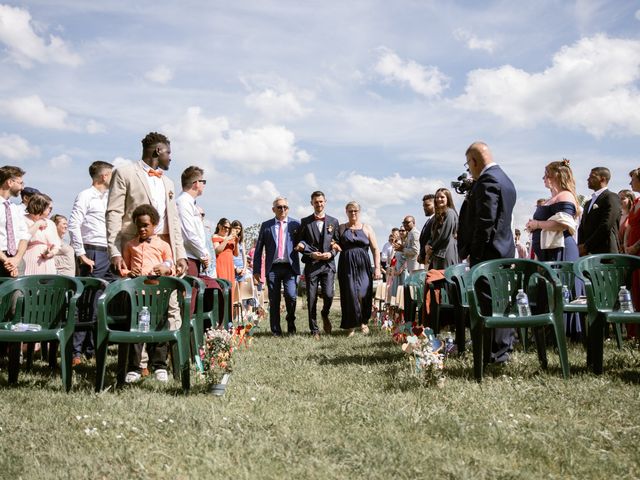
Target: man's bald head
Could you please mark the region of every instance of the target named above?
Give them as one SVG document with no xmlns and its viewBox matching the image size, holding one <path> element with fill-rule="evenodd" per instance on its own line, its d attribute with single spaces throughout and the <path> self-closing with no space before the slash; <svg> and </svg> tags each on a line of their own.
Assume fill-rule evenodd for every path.
<svg viewBox="0 0 640 480">
<path fill-rule="evenodd" d="M 493 162 L 492 154 L 487 144 L 483 142 L 478 141 L 471 144 L 468 148 L 465 154 L 466 155 L 469 171 L 474 179 L 478 178 L 482 170 L 488 165 Z"/>
</svg>

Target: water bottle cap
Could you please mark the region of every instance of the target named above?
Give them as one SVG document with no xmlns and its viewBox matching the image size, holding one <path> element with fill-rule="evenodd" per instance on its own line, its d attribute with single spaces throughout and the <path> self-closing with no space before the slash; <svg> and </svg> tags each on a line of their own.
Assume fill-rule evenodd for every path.
<svg viewBox="0 0 640 480">
<path fill-rule="evenodd" d="M 522 288 L 520 289 L 518 289 L 518 293 L 520 293 L 524 291 Z"/>
</svg>

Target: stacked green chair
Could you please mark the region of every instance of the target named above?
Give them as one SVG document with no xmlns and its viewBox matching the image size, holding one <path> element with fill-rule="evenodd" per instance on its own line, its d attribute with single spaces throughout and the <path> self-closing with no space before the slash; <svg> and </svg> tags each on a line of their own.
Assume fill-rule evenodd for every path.
<svg viewBox="0 0 640 480">
<path fill-rule="evenodd" d="M 190 387 L 190 342 L 191 322 L 187 320 L 190 316 L 191 286 L 185 281 L 179 278 L 164 276 L 143 276 L 129 279 L 118 280 L 110 284 L 98 301 L 98 317 L 96 351 L 96 391 L 103 390 L 106 365 L 107 348 L 109 343 L 118 343 L 120 349 L 118 371 L 118 385 L 124 383 L 128 344 L 143 343 L 176 342 L 177 346 L 177 369 L 182 381 L 183 390 L 186 394 Z M 107 306 L 120 292 L 127 292 L 130 304 L 130 314 L 123 323 L 121 319 L 113 316 L 109 313 Z M 180 328 L 176 330 L 170 330 L 167 318 L 170 296 L 176 291 L 182 320 Z M 150 332 L 137 332 L 138 314 L 144 306 L 148 307 L 151 315 Z M 174 365 L 174 375 L 176 370 Z"/>
<path fill-rule="evenodd" d="M 75 323 L 76 304 L 83 291 L 83 285 L 76 279 L 59 275 L 35 275 L 16 278 L 0 283 L 0 290 L 0 313 L 0 342 L 10 343 L 8 376 L 10 385 L 17 383 L 19 371 L 20 342 L 32 343 L 50 341 L 58 341 L 61 349 L 61 359 L 62 381 L 66 392 L 70 390 L 72 382 L 71 358 L 72 354 L 72 340 Z M 39 331 L 13 331 L 14 326 L 20 323 L 40 327 Z"/>
<path fill-rule="evenodd" d="M 625 313 L 618 311 L 618 295 L 620 287 L 624 284 L 631 291 L 633 274 L 640 268 L 640 257 L 620 254 L 599 254 L 583 257 L 574 264 L 575 275 L 584 282 L 587 299 L 587 363 L 595 373 L 600 375 L 603 371 L 603 351 L 605 326 L 609 323 L 615 324 L 617 336 L 621 337 L 619 324 L 626 323 L 640 323 L 640 313 Z M 617 340 L 621 343 L 621 338 Z"/>
<path fill-rule="evenodd" d="M 483 262 L 473 267 L 470 272 L 470 281 L 468 291 L 474 363 L 474 374 L 477 381 L 482 380 L 484 363 L 488 362 L 490 355 L 490 337 L 488 329 L 497 328 L 515 328 L 552 326 L 558 347 L 562 372 L 565 379 L 569 377 L 569 367 L 564 329 L 562 302 L 562 285 L 557 276 L 548 265 L 536 261 L 524 259 L 499 259 Z M 517 316 L 516 297 L 519 288 L 527 290 L 540 281 L 549 287 L 545 289 L 550 312 L 538 313 L 523 317 Z M 492 311 L 490 315 L 482 315 L 478 299 L 478 288 L 481 281 L 486 280 L 490 293 Z M 542 367 L 547 368 L 546 350 L 542 328 L 534 328 L 539 359 Z"/>
<path fill-rule="evenodd" d="M 456 332 L 455 333 L 455 342 L 457 346 L 459 355 L 465 353 L 465 331 L 469 316 L 469 306 L 468 291 L 470 279 L 470 272 L 468 264 L 463 263 L 450 266 L 444 272 L 447 282 L 454 287 L 450 289 L 451 298 L 449 303 L 453 306 Z"/>
</svg>

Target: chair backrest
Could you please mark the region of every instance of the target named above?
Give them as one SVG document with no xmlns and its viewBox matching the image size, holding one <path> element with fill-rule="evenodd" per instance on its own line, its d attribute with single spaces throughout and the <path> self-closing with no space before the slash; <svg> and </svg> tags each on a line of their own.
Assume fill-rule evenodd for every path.
<svg viewBox="0 0 640 480">
<path fill-rule="evenodd" d="M 143 276 L 134 278 L 118 280 L 109 284 L 105 292 L 106 297 L 112 297 L 123 291 L 128 293 L 131 308 L 130 323 L 129 328 L 136 328 L 137 326 L 139 312 L 146 306 L 150 313 L 150 327 L 152 331 L 160 325 L 166 323 L 170 298 L 173 292 L 177 291 L 177 298 L 181 311 L 184 311 L 183 306 L 185 299 L 191 297 L 191 286 L 185 281 L 177 277 L 161 276 Z"/>
<path fill-rule="evenodd" d="M 386 296 L 387 284 L 384 282 L 379 282 L 376 287 L 375 293 L 374 296 L 374 300 L 379 301 L 386 301 Z"/>
<path fill-rule="evenodd" d="M 254 298 L 254 289 L 253 280 L 250 278 L 236 283 L 238 286 L 238 295 L 237 297 L 239 301 L 249 300 Z"/>
<path fill-rule="evenodd" d="M 94 314 L 97 297 L 108 287 L 108 282 L 99 278 L 87 277 L 77 277 L 75 278 L 83 284 L 83 291 L 76 304 L 77 312 L 77 321 L 80 323 L 89 323 L 93 322 L 95 317 Z"/>
<path fill-rule="evenodd" d="M 83 288 L 82 284 L 74 278 L 60 275 L 34 275 L 15 278 L 8 282 L 0 283 L 0 302 L 4 305 L 12 305 L 16 299 L 16 308 L 12 321 L 39 325 L 44 329 L 56 328 L 67 319 L 69 313 L 74 314 L 76 311 L 68 312 L 70 308 L 75 309 L 75 302 L 71 303 L 72 297 L 81 295 Z"/>
<path fill-rule="evenodd" d="M 588 302 L 593 300 L 597 309 L 613 309 L 618 301 L 618 291 L 623 284 L 631 291 L 633 272 L 640 268 L 640 257 L 621 254 L 597 254 L 580 258 L 574 265 L 574 274 L 584 281 L 587 292 Z"/>
<path fill-rule="evenodd" d="M 557 275 L 562 284 L 567 286 L 569 289 L 573 290 L 575 283 L 575 279 L 574 262 L 564 261 L 548 261 L 550 262 L 543 262 L 548 265 Z"/>
<path fill-rule="evenodd" d="M 548 284 L 558 284 L 559 281 L 548 265 L 534 260 L 509 258 L 486 261 L 475 266 L 470 271 L 470 282 L 469 289 L 473 288 L 477 292 L 478 279 L 486 278 L 489 284 L 493 315 L 502 316 L 507 316 L 512 313 L 517 315 L 516 296 L 519 288 L 528 293 L 541 279 Z M 554 308 L 555 303 L 550 302 L 550 308 Z"/>
<path fill-rule="evenodd" d="M 465 263 L 449 266 L 444 272 L 445 278 L 455 286 L 455 290 L 458 296 L 457 301 L 464 307 L 469 307 L 468 295 L 467 291 L 470 285 L 471 278 L 469 265 Z"/>
<path fill-rule="evenodd" d="M 427 270 L 419 270 L 421 271 L 416 271 L 410 274 L 405 282 L 405 288 L 409 288 L 410 295 L 412 300 L 416 303 L 416 308 L 421 308 L 422 304 L 424 300 L 424 295 L 425 281 Z"/>
</svg>

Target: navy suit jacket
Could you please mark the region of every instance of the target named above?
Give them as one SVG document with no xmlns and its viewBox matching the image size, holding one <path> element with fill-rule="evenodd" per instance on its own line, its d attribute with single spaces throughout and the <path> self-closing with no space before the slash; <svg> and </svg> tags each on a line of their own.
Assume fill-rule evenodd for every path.
<svg viewBox="0 0 640 480">
<path fill-rule="evenodd" d="M 334 258 L 336 253 L 331 247 L 331 240 L 338 241 L 338 235 L 339 223 L 336 218 L 326 215 L 322 234 L 317 226 L 314 214 L 302 219 L 301 227 L 295 244 L 302 242 L 305 247 L 302 253 L 302 261 L 305 265 L 305 274 L 310 275 L 326 266 L 335 272 L 336 268 Z M 330 252 L 332 256 L 331 260 L 313 260 L 310 255 L 314 252 Z"/>
<path fill-rule="evenodd" d="M 615 193 L 607 189 L 599 195 L 590 211 L 587 211 L 590 201 L 586 203 L 578 231 L 578 244 L 584 244 L 587 252 L 591 254 L 610 253 L 618 253 L 618 232 L 621 213 L 621 209 L 619 196 Z"/>
<path fill-rule="evenodd" d="M 486 260 L 502 258 L 511 258 L 515 256 L 515 245 L 511 225 L 513 209 L 516 201 L 516 191 L 512 182 L 498 165 L 494 165 L 486 170 L 474 183 L 460 212 L 458 236 L 458 251 L 461 259 L 470 256 L 470 265 L 475 265 Z"/>
<path fill-rule="evenodd" d="M 262 223 L 255 248 L 254 259 L 260 259 L 264 249 L 265 255 L 265 263 L 266 275 L 270 272 L 274 261 L 277 255 L 276 230 L 279 226 L 275 218 L 273 218 Z M 296 244 L 294 243 L 300 228 L 300 224 L 298 220 L 289 217 L 288 220 L 285 248 L 288 253 L 289 261 L 291 268 L 296 275 L 300 275 L 299 257 L 298 252 L 294 250 Z M 258 261 L 254 261 L 254 274 L 261 274 L 262 262 Z"/>
</svg>

